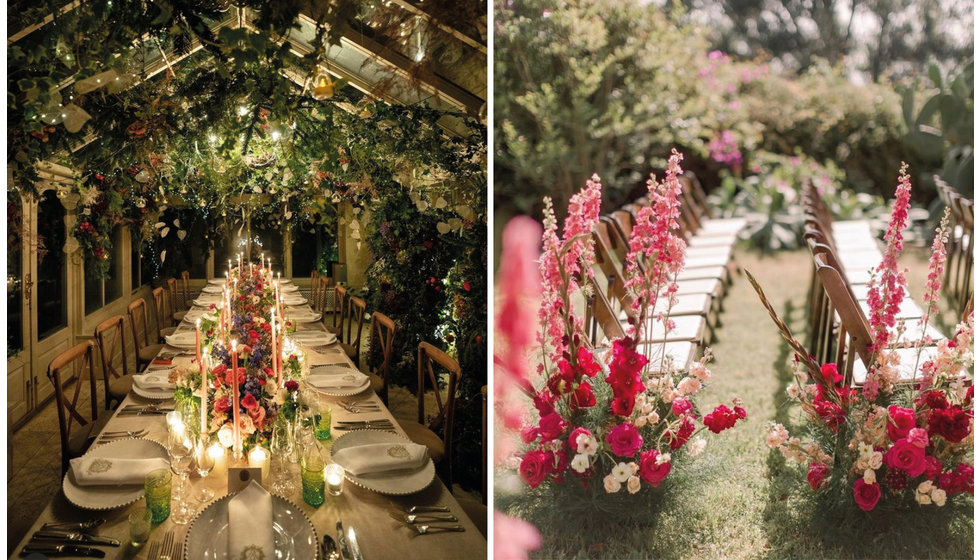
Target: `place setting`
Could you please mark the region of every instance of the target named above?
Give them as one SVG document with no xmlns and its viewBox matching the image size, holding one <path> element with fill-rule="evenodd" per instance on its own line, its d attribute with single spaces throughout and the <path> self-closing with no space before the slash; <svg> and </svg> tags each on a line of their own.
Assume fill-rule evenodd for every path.
<svg viewBox="0 0 980 560">
<path fill-rule="evenodd" d="M 309 373 L 304 381 L 312 390 L 325 395 L 335 397 L 344 397 L 356 395 L 365 391 L 370 387 L 370 378 L 348 364 L 325 364 L 311 366 Z"/>
</svg>

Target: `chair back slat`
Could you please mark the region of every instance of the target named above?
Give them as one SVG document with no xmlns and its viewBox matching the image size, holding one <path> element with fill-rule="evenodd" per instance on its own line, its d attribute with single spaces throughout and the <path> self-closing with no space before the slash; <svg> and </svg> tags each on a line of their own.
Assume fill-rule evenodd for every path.
<svg viewBox="0 0 980 560">
<path fill-rule="evenodd" d="M 136 352 L 139 353 L 141 349 L 151 344 L 149 324 L 146 309 L 146 302 L 142 298 L 138 298 L 128 305 L 127 310 L 129 316 Z M 142 325 L 142 331 L 139 329 Z"/>
<path fill-rule="evenodd" d="M 110 375 L 114 378 L 129 375 L 124 328 L 124 315 L 116 315 L 105 320 L 96 326 L 94 335 L 98 346 L 106 385 L 108 385 Z M 121 374 L 117 369 L 113 362 L 117 348 L 121 351 Z"/>
<path fill-rule="evenodd" d="M 847 344 L 849 353 L 853 352 L 862 360 L 868 369 L 873 365 L 873 357 L 871 351 L 873 340 L 868 321 L 856 300 L 853 299 L 839 271 L 827 263 L 826 253 L 816 253 L 813 257 L 819 278 L 834 310 L 840 318 L 842 328 L 841 341 L 845 333 L 849 339 Z M 846 383 L 851 383 L 852 363 L 838 363 L 844 372 Z M 843 357 L 843 346 L 838 344 L 837 354 L 839 358 Z"/>
<path fill-rule="evenodd" d="M 47 375 L 55 390 L 55 400 L 58 413 L 62 452 L 62 470 L 66 472 L 70 458 L 69 443 L 74 425 L 84 426 L 98 419 L 99 413 L 96 390 L 96 383 L 93 369 L 94 363 L 94 342 L 89 339 L 59 354 L 48 366 Z M 79 405 L 79 399 L 86 385 L 90 402 L 90 414 L 87 418 Z M 65 385 L 72 377 L 76 378 L 71 398 L 67 394 Z"/>
<path fill-rule="evenodd" d="M 343 342 L 343 332 L 346 316 L 346 303 L 347 292 L 344 286 L 336 285 L 334 291 L 335 295 L 333 305 L 332 322 L 332 326 L 338 329 L 338 337 Z"/>
<path fill-rule="evenodd" d="M 393 345 L 397 330 L 395 323 L 391 318 L 375 310 L 371 316 L 370 329 L 369 352 L 372 353 L 368 361 L 369 367 L 382 379 L 383 385 L 381 397 L 387 404 L 388 380 L 393 352 Z M 376 355 L 379 351 L 381 356 L 381 362 L 375 361 Z M 375 362 L 377 366 L 373 367 Z"/>
<path fill-rule="evenodd" d="M 363 299 L 353 296 L 348 299 L 347 318 L 347 330 L 346 332 L 347 344 L 352 345 L 359 356 L 361 341 L 364 319 L 366 311 L 366 303 Z M 355 362 L 359 361 L 355 358 Z"/>
</svg>

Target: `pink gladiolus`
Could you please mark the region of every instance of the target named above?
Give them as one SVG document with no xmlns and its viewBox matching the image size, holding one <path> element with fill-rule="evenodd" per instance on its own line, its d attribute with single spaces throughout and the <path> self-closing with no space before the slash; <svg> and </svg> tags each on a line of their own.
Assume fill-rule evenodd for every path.
<svg viewBox="0 0 980 560">
<path fill-rule="evenodd" d="M 902 250 L 903 232 L 907 226 L 910 204 L 911 186 L 907 163 L 902 164 L 890 222 L 884 238 L 886 248 L 883 259 L 874 272 L 868 284 L 868 292 L 869 322 L 873 336 L 872 355 L 877 355 L 879 351 L 887 345 L 890 335 L 888 330 L 896 325 L 896 317 L 901 303 L 904 298 L 906 281 L 905 273 L 898 268 L 898 258 Z M 873 370 L 869 375 L 864 388 L 864 396 L 869 400 L 875 400 L 879 389 L 879 381 Z"/>
</svg>

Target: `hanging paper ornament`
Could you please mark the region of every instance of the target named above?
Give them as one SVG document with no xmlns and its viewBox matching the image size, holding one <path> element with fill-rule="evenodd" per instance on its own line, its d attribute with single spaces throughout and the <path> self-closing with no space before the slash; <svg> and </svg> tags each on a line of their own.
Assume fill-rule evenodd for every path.
<svg viewBox="0 0 980 560">
<path fill-rule="evenodd" d="M 107 86 L 116 81 L 118 75 L 115 70 L 108 70 L 75 82 L 75 91 L 80 94 L 84 94 Z"/>
<path fill-rule="evenodd" d="M 150 181 L 151 177 L 147 170 L 140 170 L 134 177 L 135 180 L 141 183 L 146 183 Z"/>
<path fill-rule="evenodd" d="M 334 84 L 326 72 L 320 72 L 314 80 L 313 95 L 314 99 L 323 101 L 332 97 L 334 92 Z"/>
<path fill-rule="evenodd" d="M 74 104 L 69 104 L 62 109 L 63 122 L 67 131 L 73 133 L 78 132 L 91 117 L 84 109 Z"/>
</svg>

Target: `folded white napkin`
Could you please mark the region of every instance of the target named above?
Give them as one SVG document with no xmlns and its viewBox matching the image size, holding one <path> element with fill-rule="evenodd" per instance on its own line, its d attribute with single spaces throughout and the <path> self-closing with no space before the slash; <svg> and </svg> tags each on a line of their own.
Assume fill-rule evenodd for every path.
<svg viewBox="0 0 980 560">
<path fill-rule="evenodd" d="M 289 313 L 288 317 L 289 319 L 298 323 L 312 323 L 320 320 L 322 315 L 320 313 L 312 312 L 294 312 Z"/>
<path fill-rule="evenodd" d="M 223 286 L 226 282 L 227 281 L 223 278 L 215 278 L 208 280 L 208 285 L 214 285 Z"/>
<path fill-rule="evenodd" d="M 337 340 L 336 335 L 322 331 L 297 331 L 291 335 L 296 342 L 303 346 L 316 346 L 333 344 Z"/>
<path fill-rule="evenodd" d="M 363 386 L 368 377 L 354 368 L 332 365 L 330 366 L 319 366 L 311 368 L 311 372 L 307 380 L 309 384 L 317 388 L 324 389 L 354 389 Z"/>
<path fill-rule="evenodd" d="M 334 462 L 340 465 L 351 474 L 357 476 L 382 473 L 399 470 L 417 469 L 422 466 L 428 461 L 427 448 L 423 445 L 408 442 L 400 443 L 388 443 L 368 444 L 344 448 L 333 454 Z"/>
<path fill-rule="evenodd" d="M 148 372 L 142 375 L 134 375 L 133 380 L 134 384 L 143 389 L 173 389 L 175 386 L 168 381 L 169 370 Z"/>
<path fill-rule="evenodd" d="M 283 302 L 287 305 L 292 306 L 303 305 L 307 303 L 306 299 L 300 296 L 292 297 L 287 295 L 283 298 Z"/>
<path fill-rule="evenodd" d="M 223 289 L 223 285 L 213 285 L 209 284 L 209 285 L 203 288 L 202 292 L 206 294 L 218 294 L 222 293 Z"/>
<path fill-rule="evenodd" d="M 299 291 L 299 287 L 297 285 L 291 284 L 284 284 L 280 286 L 281 293 L 282 292 L 295 292 Z"/>
<path fill-rule="evenodd" d="M 273 527 L 273 507 L 271 494 L 253 479 L 249 485 L 228 501 L 228 558 L 236 559 L 243 558 L 261 558 L 270 559 L 275 558 L 275 535 Z"/>
<path fill-rule="evenodd" d="M 196 343 L 195 333 L 192 331 L 187 332 L 185 331 L 166 336 L 165 339 L 168 345 L 176 347 L 193 347 Z"/>
<path fill-rule="evenodd" d="M 143 485 L 146 475 L 153 470 L 164 468 L 169 468 L 169 463 L 164 458 L 143 458 L 139 459 L 118 457 L 97 457 L 90 454 L 81 457 L 72 459 L 70 463 L 76 484 L 80 486 L 112 485 L 118 486 L 127 485 Z"/>
</svg>

